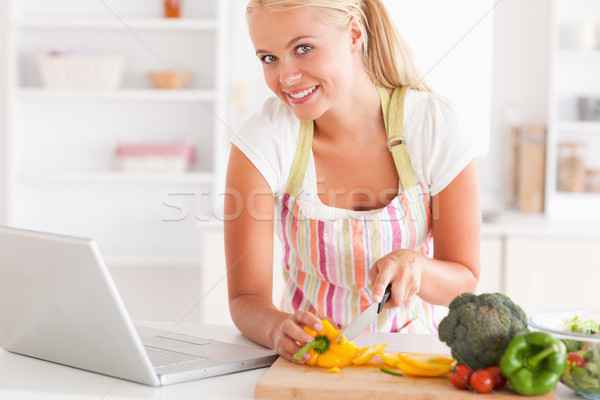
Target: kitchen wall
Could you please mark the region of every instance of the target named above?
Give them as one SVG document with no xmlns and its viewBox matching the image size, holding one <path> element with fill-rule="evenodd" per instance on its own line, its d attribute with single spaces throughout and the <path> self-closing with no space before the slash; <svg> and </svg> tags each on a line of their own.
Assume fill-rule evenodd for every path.
<svg viewBox="0 0 600 400">
<path fill-rule="evenodd" d="M 7 163 L 3 162 L 8 158 L 7 150 L 6 131 L 7 99 L 7 79 L 2 78 L 7 75 L 6 57 L 4 56 L 7 52 L 7 35 L 8 17 L 6 12 L 1 12 L 5 9 L 1 7 L 0 12 L 0 78 L 0 106 L 0 224 L 2 224 L 6 219 L 7 177 L 5 169 Z"/>
<path fill-rule="evenodd" d="M 494 10 L 494 25 L 492 91 L 490 131 L 490 150 L 487 156 L 479 161 L 479 172 L 482 195 L 482 209 L 489 212 L 500 211 L 504 209 L 506 177 L 509 125 L 521 124 L 545 125 L 548 117 L 548 99 L 551 3 L 547 0 L 499 0 Z"/>
</svg>

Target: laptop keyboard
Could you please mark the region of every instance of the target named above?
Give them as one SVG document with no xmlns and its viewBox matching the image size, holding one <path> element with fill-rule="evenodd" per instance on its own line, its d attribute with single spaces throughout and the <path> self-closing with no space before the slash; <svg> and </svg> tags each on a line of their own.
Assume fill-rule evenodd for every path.
<svg viewBox="0 0 600 400">
<path fill-rule="evenodd" d="M 166 350 L 154 347 L 145 346 L 148 355 L 150 359 L 152 364 L 156 369 L 180 365 L 207 359 L 205 357 L 199 356 L 177 352 L 170 350 Z"/>
</svg>

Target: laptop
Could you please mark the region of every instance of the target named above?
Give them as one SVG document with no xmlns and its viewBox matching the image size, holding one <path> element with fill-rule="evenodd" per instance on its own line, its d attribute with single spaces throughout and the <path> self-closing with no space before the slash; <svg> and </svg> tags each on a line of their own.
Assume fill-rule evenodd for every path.
<svg viewBox="0 0 600 400">
<path fill-rule="evenodd" d="M 4 227 L 0 227 L 0 346 L 7 351 L 152 386 L 161 386 L 268 366 L 278 357 L 275 352 L 257 345 L 252 347 L 138 326 L 133 324 L 95 242 L 89 239 Z"/>
</svg>

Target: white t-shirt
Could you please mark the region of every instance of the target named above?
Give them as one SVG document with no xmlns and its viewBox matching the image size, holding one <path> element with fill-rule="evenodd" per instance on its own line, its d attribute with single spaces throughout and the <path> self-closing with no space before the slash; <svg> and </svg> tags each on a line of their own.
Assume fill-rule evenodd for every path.
<svg viewBox="0 0 600 400">
<path fill-rule="evenodd" d="M 474 134 L 459 130 L 457 117 L 453 104 L 446 98 L 434 93 L 412 90 L 406 93 L 404 117 L 404 135 L 408 153 L 416 178 L 432 196 L 442 191 L 466 166 L 474 157 L 476 153 Z M 276 197 L 280 196 L 284 193 L 295 155 L 298 142 L 300 121 L 296 118 L 290 108 L 277 98 L 273 97 L 267 100 L 261 110 L 246 120 L 240 130 L 231 135 L 231 143 L 242 151 L 264 177 Z M 333 219 L 355 217 L 375 212 L 379 210 L 353 211 L 331 207 L 322 203 L 318 197 L 316 172 L 313 155 L 311 151 L 302 186 L 297 199 L 300 206 L 311 219 Z"/>
</svg>

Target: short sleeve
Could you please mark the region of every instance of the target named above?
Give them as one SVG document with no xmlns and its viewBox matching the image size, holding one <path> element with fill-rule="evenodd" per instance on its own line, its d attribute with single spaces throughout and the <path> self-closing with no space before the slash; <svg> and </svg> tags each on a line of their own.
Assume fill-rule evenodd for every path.
<svg viewBox="0 0 600 400">
<path fill-rule="evenodd" d="M 424 185 L 428 186 L 431 195 L 439 194 L 468 164 L 476 156 L 476 138 L 473 132 L 467 132 L 461 129 L 455 106 L 450 100 L 438 94 L 433 93 L 412 91 L 413 98 L 412 111 L 412 120 L 404 122 L 411 124 L 411 140 L 417 163 L 413 167 L 418 178 Z"/>
<path fill-rule="evenodd" d="M 249 117 L 242 125 L 238 132 L 230 132 L 230 142 L 238 148 L 248 158 L 261 174 L 269 185 L 275 196 L 283 194 L 291 168 L 298 140 L 299 130 L 299 123 L 289 108 L 282 103 L 278 98 L 274 97 L 266 101 L 261 110 Z"/>
</svg>

